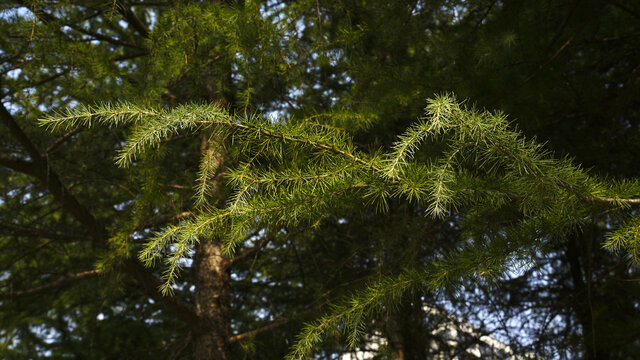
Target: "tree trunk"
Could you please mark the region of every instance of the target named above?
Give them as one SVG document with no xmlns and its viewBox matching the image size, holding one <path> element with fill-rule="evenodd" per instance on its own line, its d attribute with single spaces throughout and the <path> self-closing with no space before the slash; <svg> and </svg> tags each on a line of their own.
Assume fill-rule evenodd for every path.
<svg viewBox="0 0 640 360">
<path fill-rule="evenodd" d="M 197 246 L 194 262 L 195 274 L 195 299 L 196 313 L 200 320 L 200 331 L 193 336 L 194 360 L 225 360 L 230 359 L 229 345 L 228 341 L 230 333 L 230 293 L 229 260 L 222 252 L 222 247 L 220 242 L 204 239 Z"/>
<path fill-rule="evenodd" d="M 222 243 L 215 239 L 201 239 L 195 250 L 194 264 L 195 272 L 195 301 L 196 313 L 200 320 L 200 331 L 193 337 L 194 354 L 193 359 L 198 360 L 226 360 L 231 358 L 229 345 L 231 315 L 230 310 L 230 270 L 231 260 L 222 253 Z M 211 130 L 201 134 L 201 152 L 203 156 L 210 150 L 216 151 L 213 167 L 217 169 L 214 177 L 210 181 L 212 193 L 216 194 L 218 207 L 224 207 L 226 200 L 223 176 L 225 169 L 225 159 L 224 146 L 216 139 L 210 138 Z M 221 92 L 217 83 L 220 78 L 231 81 L 230 72 L 220 69 L 216 72 L 212 66 L 210 73 L 204 74 L 204 92 L 208 101 L 214 104 L 225 107 L 229 105 L 229 101 Z"/>
<path fill-rule="evenodd" d="M 392 360 L 405 360 L 405 347 L 404 345 L 405 341 L 401 327 L 398 314 L 392 314 L 389 318 L 387 324 L 387 335 L 388 339 L 392 352 L 390 358 Z"/>
<path fill-rule="evenodd" d="M 425 342 L 428 337 L 426 333 L 426 317 L 420 297 L 415 294 L 410 297 L 403 299 L 398 309 L 389 316 L 386 329 L 387 336 L 392 352 L 390 359 L 397 360 L 415 360 L 428 358 L 425 348 L 426 348 Z"/>
<path fill-rule="evenodd" d="M 566 252 L 569 264 L 574 287 L 575 298 L 572 303 L 574 312 L 582 328 L 582 340 L 587 360 L 605 360 L 610 358 L 609 351 L 604 343 L 598 341 L 597 332 L 597 325 L 594 320 L 594 312 L 593 308 L 597 306 L 596 300 L 591 293 L 589 281 L 590 274 L 584 263 L 590 260 L 586 258 L 592 255 L 590 251 L 580 251 L 580 243 L 583 246 L 589 246 L 587 241 L 578 234 L 570 237 Z"/>
</svg>

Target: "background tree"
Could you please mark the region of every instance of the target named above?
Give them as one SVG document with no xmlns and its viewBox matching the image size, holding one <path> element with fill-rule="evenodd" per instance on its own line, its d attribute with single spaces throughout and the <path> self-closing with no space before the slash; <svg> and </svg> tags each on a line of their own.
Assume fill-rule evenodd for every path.
<svg viewBox="0 0 640 360">
<path fill-rule="evenodd" d="M 377 2 L 339 1 L 168 3 L 98 2 L 8 2 L 3 6 L 1 47 L 3 92 L 1 172 L 2 176 L 2 336 L 4 357 L 66 356 L 87 357 L 281 358 L 288 353 L 302 322 L 329 311 L 319 323 L 327 329 L 351 329 L 352 338 L 324 338 L 323 344 L 311 341 L 325 329 L 310 326 L 296 349 L 303 352 L 315 343 L 321 357 L 342 353 L 346 344 L 368 334 L 382 334 L 388 345 L 379 354 L 393 358 L 423 358 L 447 351 L 463 353 L 479 339 L 462 342 L 455 350 L 431 346 L 437 317 L 427 317 L 422 304 L 438 305 L 508 340 L 518 352 L 533 351 L 544 357 L 629 358 L 639 345 L 633 336 L 638 312 L 637 271 L 625 261 L 638 247 L 633 234 L 637 183 L 618 179 L 638 177 L 633 165 L 638 142 L 637 93 L 637 4 L 617 3 L 444 1 Z M 523 136 L 510 129 L 500 115 L 474 110 L 449 97 L 438 97 L 423 120 L 424 99 L 449 90 L 488 109 L 501 109 L 517 120 Z M 63 114 L 56 137 L 36 124 L 43 111 Z M 166 263 L 146 269 L 135 259 L 142 249 L 149 264 L 161 254 Z M 555 156 L 521 139 L 537 136 Z M 227 219 L 216 228 L 198 227 L 216 216 Z M 124 145 L 119 164 L 129 168 L 115 168 L 111 158 Z M 163 270 L 168 290 L 173 296 L 159 294 Z M 627 251 L 616 255 L 602 249 L 608 235 L 608 247 Z M 222 252 L 232 238 L 234 258 Z M 281 118 L 263 119 L 274 110 Z M 438 114 L 447 115 L 436 130 Z M 591 167 L 589 174 L 573 164 Z"/>
</svg>

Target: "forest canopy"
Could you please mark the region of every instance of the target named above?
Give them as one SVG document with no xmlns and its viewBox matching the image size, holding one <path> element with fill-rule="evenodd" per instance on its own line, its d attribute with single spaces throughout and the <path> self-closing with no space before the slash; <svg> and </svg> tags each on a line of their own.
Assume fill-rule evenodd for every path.
<svg viewBox="0 0 640 360">
<path fill-rule="evenodd" d="M 0 6 L 0 170 L 0 354 L 4 358 L 304 359 L 399 359 L 452 358 L 629 359 L 639 350 L 640 185 L 636 163 L 640 154 L 640 6 L 632 1 L 547 2 L 455 1 L 102 1 L 7 1 Z"/>
</svg>

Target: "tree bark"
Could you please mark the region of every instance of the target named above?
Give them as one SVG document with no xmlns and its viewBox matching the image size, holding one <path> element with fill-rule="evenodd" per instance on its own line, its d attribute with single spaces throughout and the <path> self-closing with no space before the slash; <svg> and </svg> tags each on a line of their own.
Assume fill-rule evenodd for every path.
<svg viewBox="0 0 640 360">
<path fill-rule="evenodd" d="M 591 293 L 589 288 L 588 279 L 591 275 L 587 270 L 584 263 L 590 261 L 586 258 L 591 255 L 590 251 L 580 251 L 580 244 L 587 246 L 588 242 L 583 239 L 580 234 L 575 234 L 569 238 L 566 255 L 570 266 L 571 276 L 573 281 L 575 298 L 573 301 L 573 310 L 582 328 L 582 340 L 587 360 L 605 360 L 610 358 L 609 351 L 601 341 L 598 341 L 597 330 L 597 325 L 594 319 L 594 312 L 593 308 L 601 304 L 594 304 L 596 300 Z"/>
<path fill-rule="evenodd" d="M 195 299 L 196 314 L 199 318 L 200 328 L 193 338 L 193 359 L 198 360 L 226 360 L 231 358 L 230 343 L 230 326 L 231 312 L 230 303 L 231 296 L 230 283 L 230 274 L 231 260 L 223 254 L 221 241 L 217 239 L 201 239 L 195 250 L 194 262 L 195 282 L 194 301 Z M 216 151 L 213 167 L 217 169 L 214 177 L 210 180 L 211 192 L 216 196 L 217 207 L 225 207 L 227 196 L 224 190 L 225 152 L 220 139 L 211 138 L 211 132 L 204 132 L 201 138 L 201 157 L 211 150 Z M 204 82 L 203 92 L 210 103 L 225 107 L 230 104 L 229 100 L 222 92 L 218 85 L 220 78 L 231 82 L 230 69 L 221 69 L 212 54 L 212 63 L 208 71 L 203 74 Z"/>
<path fill-rule="evenodd" d="M 194 296 L 196 311 L 196 315 L 199 319 L 199 330 L 193 338 L 194 360 L 226 360 L 231 358 L 230 351 L 230 301 L 231 297 L 230 284 L 230 273 L 231 261 L 223 252 L 223 245 L 219 239 L 201 239 L 195 250 L 194 262 L 195 286 Z M 217 151 L 216 156 L 211 160 L 215 162 L 216 173 L 210 181 L 211 188 L 216 197 L 217 207 L 223 207 L 226 202 L 223 176 L 225 168 L 225 160 L 224 147 L 214 139 L 210 138 L 210 133 L 204 133 L 201 138 L 201 152 L 203 156 L 209 151 Z M 222 96 L 215 97 L 217 89 L 210 89 L 209 97 L 218 103 L 227 104 Z"/>
<path fill-rule="evenodd" d="M 426 317 L 420 297 L 416 295 L 412 295 L 402 300 L 400 305 L 397 310 L 390 314 L 386 328 L 387 337 L 392 351 L 390 358 L 393 360 L 403 360 L 424 359 L 428 358 L 426 351 L 425 341 L 428 337 L 426 333 Z"/>
<path fill-rule="evenodd" d="M 196 313 L 200 320 L 201 330 L 195 334 L 193 339 L 194 351 L 194 359 L 224 360 L 230 359 L 229 344 L 228 340 L 230 335 L 230 284 L 229 269 L 230 261 L 222 252 L 222 247 L 220 243 L 214 240 L 202 239 L 197 247 L 194 264 L 195 270 L 195 297 Z"/>
<path fill-rule="evenodd" d="M 401 325 L 398 316 L 400 314 L 394 314 L 388 318 L 387 327 L 388 340 L 392 350 L 392 353 L 390 357 L 391 360 L 405 360 L 405 345 L 404 347 L 405 340 L 402 331 Z"/>
</svg>

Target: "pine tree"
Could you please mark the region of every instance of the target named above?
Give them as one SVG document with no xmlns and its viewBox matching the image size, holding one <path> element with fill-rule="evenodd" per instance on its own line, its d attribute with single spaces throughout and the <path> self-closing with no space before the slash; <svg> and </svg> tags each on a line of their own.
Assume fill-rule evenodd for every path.
<svg viewBox="0 0 640 360">
<path fill-rule="evenodd" d="M 0 114 L 3 124 L 1 223 L 3 258 L 2 320 L 3 356 L 149 357 L 190 358 L 300 358 L 340 354 L 375 335 L 386 339 L 378 355 L 399 360 L 468 352 L 480 339 L 461 340 L 455 348 L 425 346 L 440 318 L 426 313 L 424 304 L 442 306 L 509 339 L 517 353 L 564 358 L 580 352 L 589 358 L 628 358 L 637 346 L 620 324 L 639 316 L 635 307 L 640 191 L 632 159 L 586 149 L 637 148 L 637 120 L 633 97 L 614 88 L 637 89 L 637 80 L 620 77 L 639 63 L 633 49 L 636 5 L 598 3 L 582 8 L 568 3 L 515 5 L 492 2 L 322 2 L 308 1 L 259 3 L 254 1 L 164 4 L 118 2 L 6 4 L 1 26 L 10 36 L 2 40 L 4 99 Z M 486 310 L 512 320 L 527 306 L 534 321 L 517 329 L 480 316 Z M 591 90 L 573 95 L 566 90 L 577 83 Z M 568 134 L 580 134 L 583 143 L 573 145 Z M 557 115 L 571 120 L 551 129 Z M 619 98 L 614 103 L 589 100 Z"/>
</svg>

